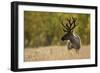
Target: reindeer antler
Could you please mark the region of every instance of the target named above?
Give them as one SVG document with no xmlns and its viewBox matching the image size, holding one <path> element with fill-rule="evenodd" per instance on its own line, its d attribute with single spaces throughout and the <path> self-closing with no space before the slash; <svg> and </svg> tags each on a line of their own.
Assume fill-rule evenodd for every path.
<svg viewBox="0 0 100 73">
<path fill-rule="evenodd" d="M 67 22 L 65 26 L 62 21 L 62 24 L 65 29 L 62 30 L 66 31 L 64 32 L 73 31 L 73 29 L 77 26 L 76 21 L 77 19 L 73 17 L 69 17 L 71 18 L 67 18 Z"/>
<path fill-rule="evenodd" d="M 71 30 L 72 30 L 77 26 L 76 22 L 77 18 L 73 18 L 72 16 L 73 24 L 72 22 L 73 26 L 73 28 L 71 25 Z"/>
<path fill-rule="evenodd" d="M 69 29 L 70 31 L 70 28 L 66 22 L 66 27 L 62 21 L 61 23 L 65 29 L 63 29 L 63 31 L 68 32 Z"/>
</svg>

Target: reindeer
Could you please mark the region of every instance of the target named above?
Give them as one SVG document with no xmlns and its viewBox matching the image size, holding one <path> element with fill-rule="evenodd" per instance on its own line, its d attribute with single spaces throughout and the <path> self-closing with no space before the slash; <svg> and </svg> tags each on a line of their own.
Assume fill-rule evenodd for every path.
<svg viewBox="0 0 100 73">
<path fill-rule="evenodd" d="M 67 42 L 67 44 L 68 50 L 75 49 L 78 54 L 79 52 L 79 50 L 81 46 L 80 45 L 80 37 L 79 36 L 74 34 L 74 32 L 73 32 L 76 26 L 77 26 L 76 21 L 77 19 L 73 17 L 68 18 L 70 19 L 67 18 L 67 23 L 66 21 L 65 26 L 63 22 L 61 23 L 63 27 L 63 31 L 65 32 L 64 36 L 60 39 L 63 41 L 66 40 Z"/>
</svg>

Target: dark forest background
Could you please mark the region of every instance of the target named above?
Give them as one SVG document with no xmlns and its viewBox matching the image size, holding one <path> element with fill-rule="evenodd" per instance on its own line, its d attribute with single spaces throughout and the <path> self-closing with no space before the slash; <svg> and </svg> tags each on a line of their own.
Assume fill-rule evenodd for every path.
<svg viewBox="0 0 100 73">
<path fill-rule="evenodd" d="M 43 46 L 58 45 L 64 45 L 67 43 L 62 41 L 61 42 L 61 38 L 64 34 L 63 30 L 63 26 L 61 25 L 61 21 L 66 21 L 66 18 L 74 17 L 77 18 L 77 22 L 75 22 L 79 25 L 74 29 L 75 34 L 79 35 L 81 40 L 82 45 L 89 45 L 90 43 L 90 15 L 88 14 L 71 13 L 67 13 L 53 12 L 42 12 L 28 11 L 24 11 L 24 43 L 25 47 L 36 47 Z"/>
</svg>

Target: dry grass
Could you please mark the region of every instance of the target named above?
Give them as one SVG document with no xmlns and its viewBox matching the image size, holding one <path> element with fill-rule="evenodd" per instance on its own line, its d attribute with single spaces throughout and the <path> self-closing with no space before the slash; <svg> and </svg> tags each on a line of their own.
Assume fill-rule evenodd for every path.
<svg viewBox="0 0 100 73">
<path fill-rule="evenodd" d="M 48 46 L 50 47 L 46 47 L 32 48 L 25 48 L 24 53 L 24 61 L 40 61 L 55 60 L 61 60 L 76 59 L 83 59 L 90 58 L 90 46 L 82 46 L 80 50 L 79 49 L 79 53 L 78 55 L 74 49 L 69 51 L 67 48 L 67 46 Z"/>
</svg>

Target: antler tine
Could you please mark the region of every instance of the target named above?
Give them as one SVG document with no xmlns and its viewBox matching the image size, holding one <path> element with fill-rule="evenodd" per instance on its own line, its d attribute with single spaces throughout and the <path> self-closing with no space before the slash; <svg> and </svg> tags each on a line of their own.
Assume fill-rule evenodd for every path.
<svg viewBox="0 0 100 73">
<path fill-rule="evenodd" d="M 68 25 L 68 23 L 66 23 L 66 27 L 68 28 L 69 31 L 70 27 Z"/>
<path fill-rule="evenodd" d="M 65 29 L 64 30 L 66 29 L 66 31 L 70 29 L 69 28 L 66 23 L 66 27 L 63 23 L 62 21 L 61 23 Z"/>
<path fill-rule="evenodd" d="M 64 32 L 69 32 L 67 30 L 63 29 Z"/>
<path fill-rule="evenodd" d="M 71 29 L 72 25 L 71 17 L 68 19 L 67 17 L 68 24 L 69 22 L 69 26 Z"/>
<path fill-rule="evenodd" d="M 72 18 L 72 21 L 73 27 L 71 27 L 71 31 L 72 30 L 77 26 L 76 23 L 77 18 L 76 20 L 73 16 Z"/>
</svg>

